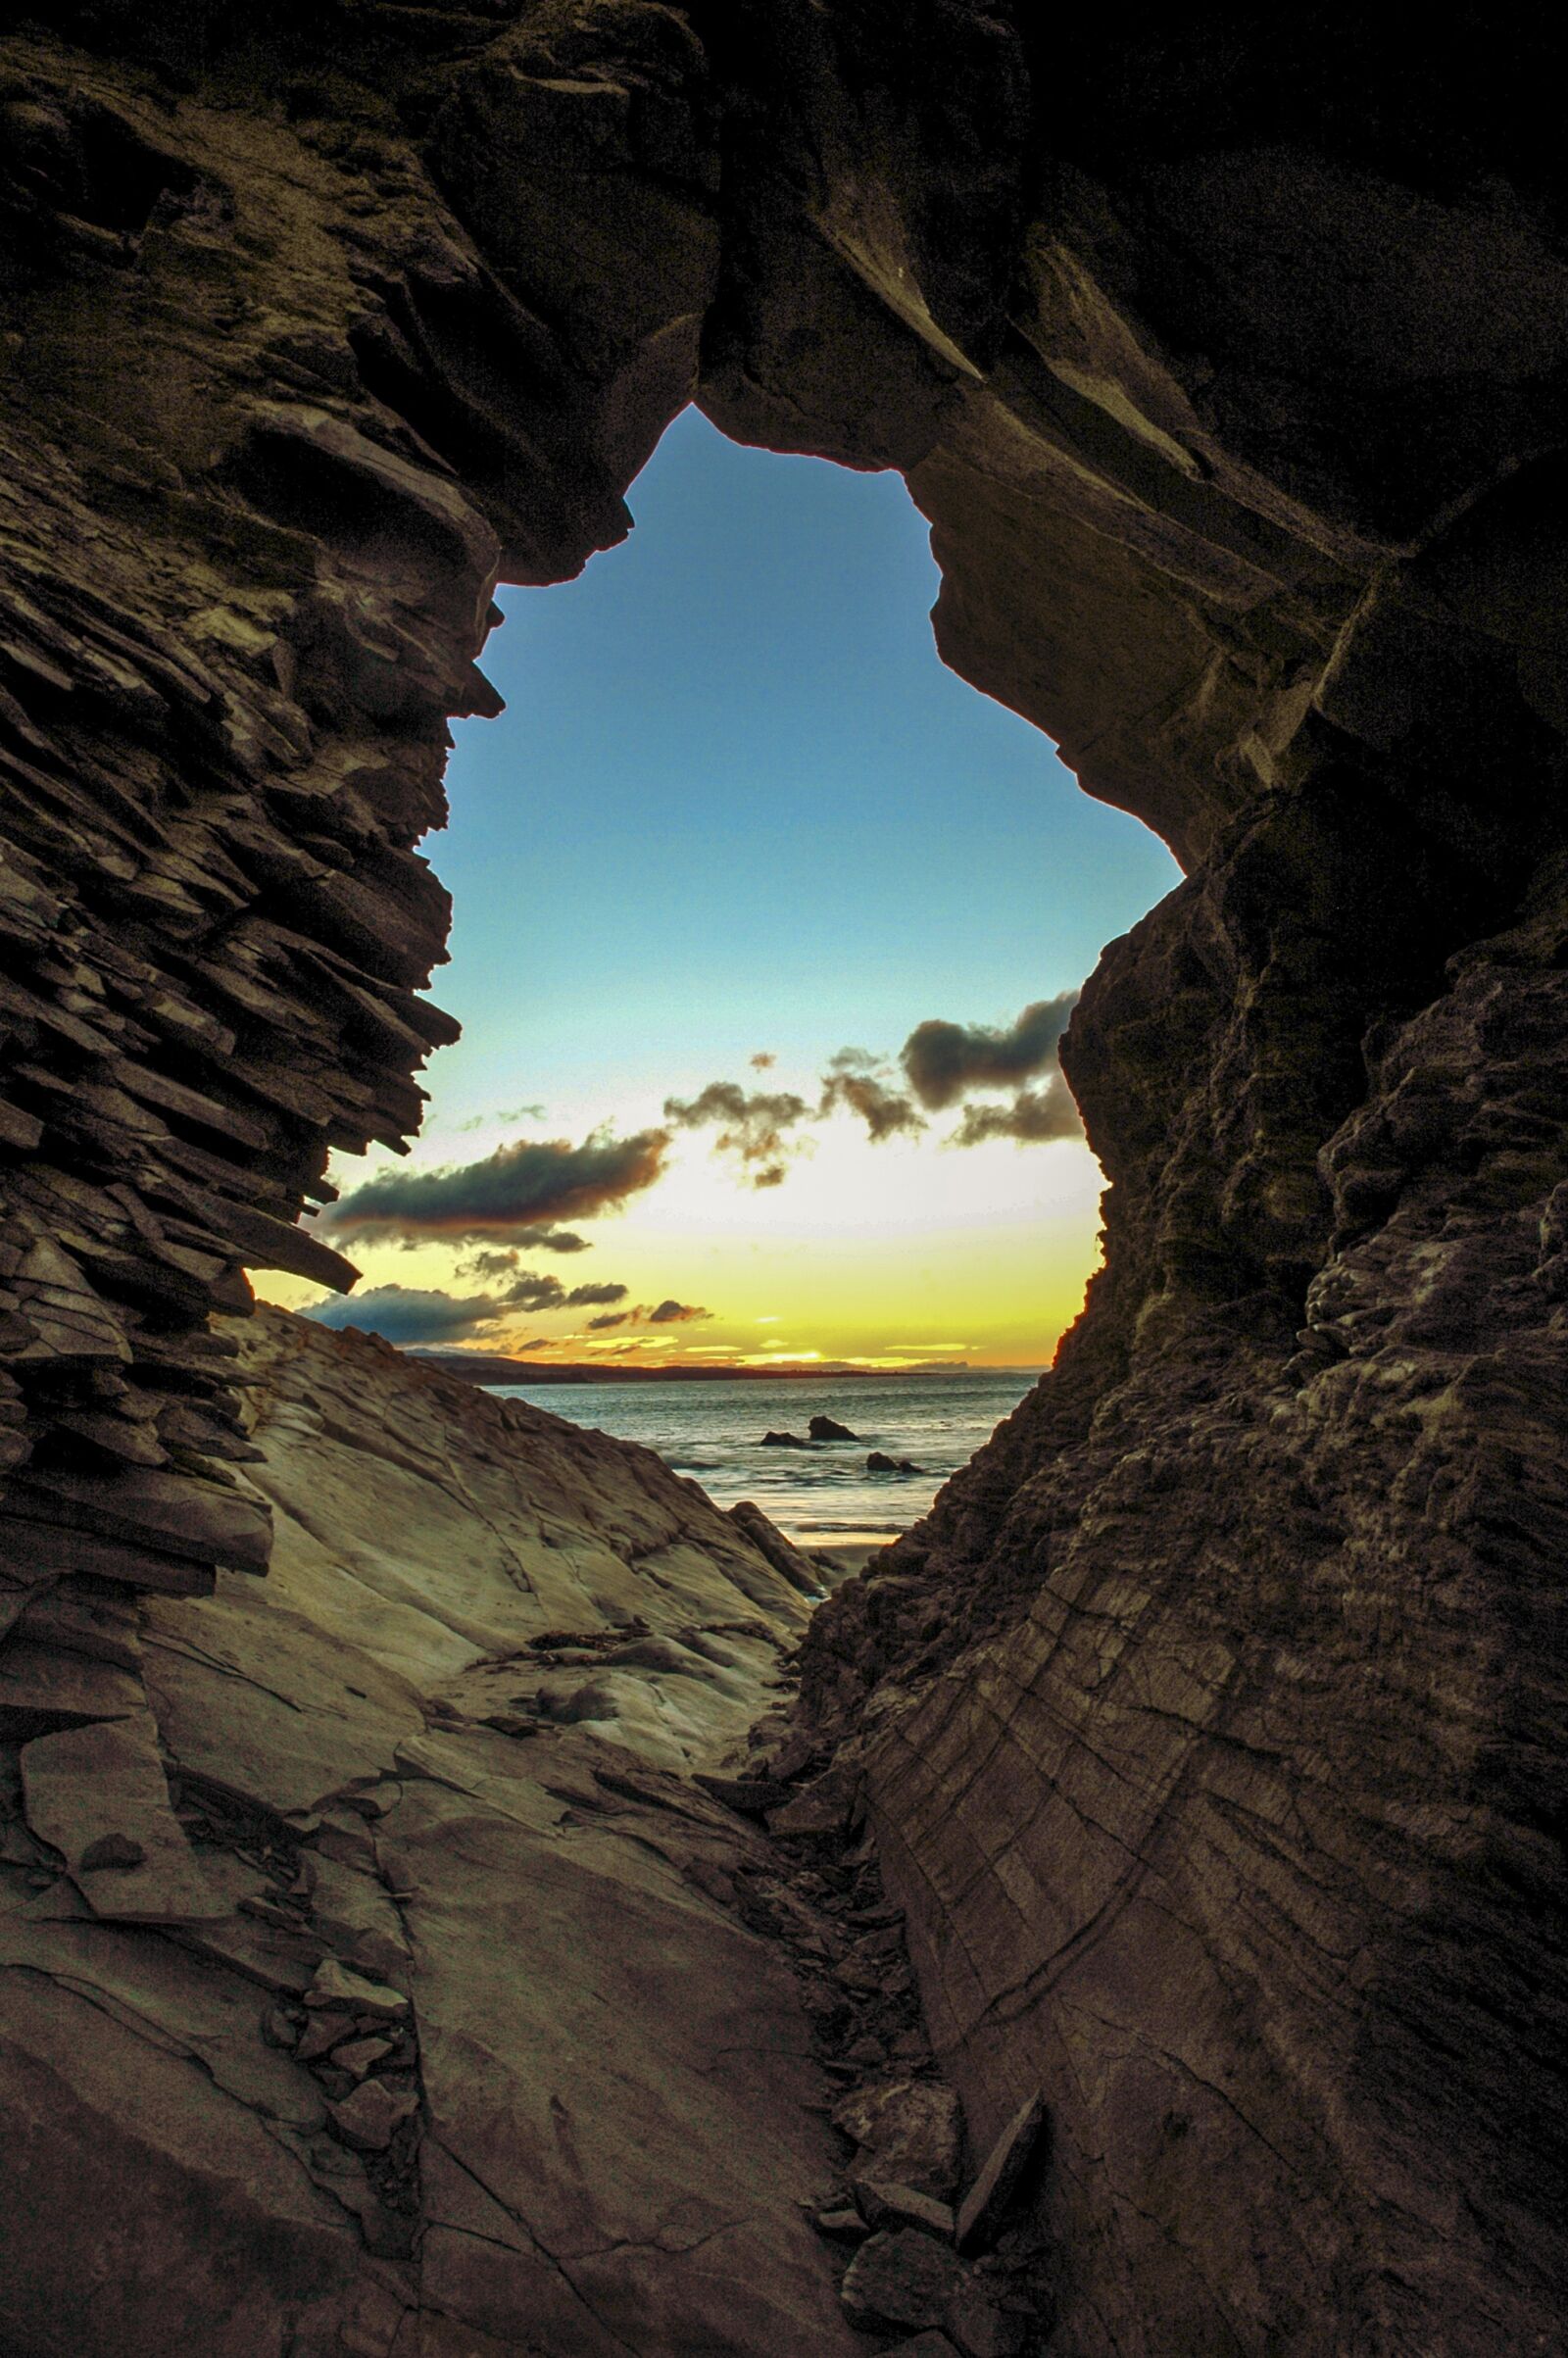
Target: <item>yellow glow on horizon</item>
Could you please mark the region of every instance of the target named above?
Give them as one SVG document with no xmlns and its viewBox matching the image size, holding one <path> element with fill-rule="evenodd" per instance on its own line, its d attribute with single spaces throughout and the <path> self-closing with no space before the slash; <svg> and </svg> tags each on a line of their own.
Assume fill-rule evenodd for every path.
<svg viewBox="0 0 1568 2358">
<path fill-rule="evenodd" d="M 496 1351 L 546 1338 L 529 1358 L 720 1356 L 749 1364 L 835 1361 L 887 1365 L 961 1357 L 973 1366 L 1048 1364 L 1061 1333 L 1076 1315 L 1098 1254 L 1100 1169 L 1078 1140 L 1023 1149 L 1002 1141 L 971 1150 L 950 1150 L 931 1137 L 871 1146 L 858 1124 L 838 1119 L 823 1126 L 814 1154 L 792 1164 L 783 1186 L 758 1192 L 699 1137 L 678 1139 L 661 1184 L 589 1229 L 592 1253 L 525 1255 L 523 1266 L 557 1275 L 564 1287 L 610 1281 L 629 1289 L 619 1310 L 673 1298 L 713 1313 L 702 1324 L 636 1325 L 590 1337 L 583 1308 L 503 1312 L 495 1326 L 452 1337 L 451 1346 Z M 503 1291 L 505 1283 L 459 1275 L 464 1253 L 443 1242 L 404 1248 L 380 1243 L 350 1251 L 363 1272 L 360 1293 L 384 1285 L 464 1295 Z M 297 1279 L 262 1275 L 257 1291 L 295 1308 L 322 1300 L 321 1290 Z M 451 1158 L 422 1144 L 415 1168 Z M 786 1300 L 786 1312 L 757 1312 L 757 1299 Z M 759 1345 L 759 1327 L 784 1329 Z"/>
</svg>

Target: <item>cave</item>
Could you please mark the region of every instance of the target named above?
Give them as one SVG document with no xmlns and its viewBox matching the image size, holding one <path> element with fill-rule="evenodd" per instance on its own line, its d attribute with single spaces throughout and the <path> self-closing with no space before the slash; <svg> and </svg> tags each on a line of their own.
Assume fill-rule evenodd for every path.
<svg viewBox="0 0 1568 2358">
<path fill-rule="evenodd" d="M 1013 0 L 329 0 L 244 15 L 205 0 L 73 0 L 8 14 L 1 82 L 5 620 L 0 632 L 0 2323 L 4 2358 L 507 2358 L 893 2347 L 811 2287 L 787 1989 L 716 1896 L 762 1872 L 663 1770 L 576 1769 L 529 1863 L 557 1984 L 529 2038 L 573 2014 L 573 1977 L 652 1921 L 572 1912 L 610 1808 L 679 1828 L 687 1898 L 658 1901 L 687 1999 L 669 2002 L 670 2072 L 695 2086 L 704 2008 L 753 2057 L 703 2135 L 728 2139 L 767 2230 L 655 2198 L 697 2133 L 656 2127 L 639 2218 L 566 2252 L 461 2156 L 484 1980 L 454 1988 L 436 1933 L 415 1940 L 422 2079 L 327 2159 L 278 2028 L 279 2000 L 359 2007 L 356 2039 L 408 2041 L 386 1918 L 441 1862 L 478 1914 L 513 1893 L 521 1804 L 495 1798 L 539 1739 L 438 1697 L 413 1731 L 407 1668 L 362 1670 L 312 1719 L 304 1684 L 293 1775 L 257 1797 L 243 1746 L 265 1747 L 257 1664 L 228 1663 L 231 1711 L 191 1699 L 242 1626 L 276 1680 L 316 1678 L 246 1391 L 290 1359 L 272 1328 L 249 1341 L 247 1267 L 353 1282 L 331 1248 L 297 1223 L 329 1158 L 417 1127 L 421 1060 L 453 1027 L 424 995 L 450 914 L 414 849 L 442 813 L 448 721 L 496 700 L 478 664 L 498 580 L 543 585 L 625 532 L 624 489 L 692 399 L 725 434 L 855 467 L 897 467 L 932 524 L 945 661 L 1039 725 L 1089 793 L 1137 814 L 1177 854 L 1186 880 L 1105 955 L 1071 1022 L 1062 1060 L 1107 1180 L 1104 1271 L 1042 1383 L 928 1517 L 800 1630 L 792 1734 L 815 1777 L 786 1829 L 808 1842 L 813 1793 L 900 1919 L 928 2049 L 961 2101 L 972 2160 L 1038 2092 L 1051 2133 L 1027 2196 L 1046 2256 L 1034 2314 L 954 2311 L 923 2350 L 1047 2358 L 1493 2358 L 1559 2338 L 1564 2253 L 1563 1552 L 1568 1534 L 1568 223 L 1555 119 L 1561 37 L 1546 23 L 1500 26 L 1478 10 L 1418 45 L 1337 12 L 1046 22 Z M 432 1430 L 463 1427 L 473 1469 L 522 1448 L 551 1460 L 545 1423 L 441 1404 L 431 1377 L 411 1405 L 384 1351 L 275 1378 L 321 1447 L 363 1398 L 385 1396 L 379 1463 L 429 1479 Z M 596 2194 L 610 2097 L 508 2164 Z M 788 1605 L 789 1572 L 704 1524 L 726 1580 L 760 1611 Z M 362 1979 L 301 1983 L 290 1944 L 312 1896 Z M 240 1879 L 192 1899 L 168 1790 Z M 626 1507 L 627 1562 L 670 1500 Z M 623 1479 L 587 1442 L 571 1481 Z"/>
</svg>

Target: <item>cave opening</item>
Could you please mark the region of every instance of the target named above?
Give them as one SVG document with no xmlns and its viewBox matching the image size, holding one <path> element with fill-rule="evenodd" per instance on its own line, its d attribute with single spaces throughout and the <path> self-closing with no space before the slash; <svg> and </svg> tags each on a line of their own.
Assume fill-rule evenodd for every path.
<svg viewBox="0 0 1568 2358">
<path fill-rule="evenodd" d="M 1039 1372 L 1078 1309 L 1098 1250 L 1100 1174 L 1059 1076 L 1054 1039 L 1104 942 L 1125 932 L 1179 877 L 1174 860 L 1140 820 L 1083 795 L 1041 731 L 941 663 L 927 615 L 941 584 L 924 522 L 897 472 L 862 472 L 733 442 L 690 407 L 669 427 L 629 494 L 637 528 L 566 585 L 508 591 L 484 662 L 507 710 L 459 722 L 447 779 L 451 821 L 423 847 L 454 902 L 450 956 L 433 988 L 465 1034 L 426 1069 L 431 1099 L 410 1170 L 469 1169 L 523 1139 L 669 1138 L 593 1237 L 593 1259 L 560 1260 L 508 1237 L 390 1224 L 352 1251 L 365 1275 L 346 1299 L 287 1278 L 260 1281 L 267 1297 L 413 1348 L 499 1352 L 550 1382 L 558 1366 L 826 1370 L 845 1376 L 956 1368 L 988 1375 L 906 1521 Z M 920 1025 L 962 1037 L 962 1068 L 934 1077 L 899 1057 Z M 396 1170 L 387 1150 L 332 1173 L 351 1192 Z M 620 1431 L 629 1396 L 594 1388 L 589 1408 Z M 900 1445 L 930 1457 L 928 1416 Z"/>
</svg>

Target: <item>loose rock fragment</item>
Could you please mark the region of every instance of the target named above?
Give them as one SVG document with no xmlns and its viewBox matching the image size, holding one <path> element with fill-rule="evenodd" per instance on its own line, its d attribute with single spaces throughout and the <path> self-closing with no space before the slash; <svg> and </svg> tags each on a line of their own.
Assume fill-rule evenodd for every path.
<svg viewBox="0 0 1568 2358">
<path fill-rule="evenodd" d="M 393 2051 L 393 2042 L 385 2038 L 368 2037 L 352 2040 L 332 2049 L 331 2058 L 333 2065 L 349 2073 L 356 2079 L 363 2079 L 369 2070 Z"/>
<path fill-rule="evenodd" d="M 952 2206 L 912 2186 L 868 2176 L 857 2176 L 851 2186 L 860 2213 L 870 2227 L 906 2226 L 916 2228 L 950 2241 L 954 2238 L 955 2217 Z"/>
<path fill-rule="evenodd" d="M 862 2242 L 871 2231 L 858 2210 L 852 2208 L 836 2208 L 813 2213 L 811 2222 L 817 2233 L 831 2240 L 854 2243 Z"/>
<path fill-rule="evenodd" d="M 379 2019 L 396 2020 L 408 2015 L 411 2003 L 406 1996 L 342 1965 L 335 1957 L 323 1959 L 303 1998 L 307 2007 L 314 2009 L 335 2007 Z"/>
<path fill-rule="evenodd" d="M 960 2206 L 956 2224 L 956 2244 L 960 2252 L 968 2253 L 986 2249 L 993 2242 L 1019 2183 L 1044 2135 L 1049 2115 L 1043 2092 L 1035 2090 L 1002 2132 Z"/>
<path fill-rule="evenodd" d="M 385 2151 L 400 2126 L 417 2110 L 418 2096 L 413 2082 L 396 2085 L 386 2079 L 368 2080 L 341 2101 L 328 2104 L 327 2111 L 345 2141 L 360 2151 Z"/>
<path fill-rule="evenodd" d="M 961 2108 L 956 2093 L 944 2086 L 899 2077 L 856 2090 L 841 2100 L 832 2114 L 834 2125 L 862 2148 L 861 2172 L 946 2199 L 956 2190 L 960 2162 L 962 2125 Z"/>
<path fill-rule="evenodd" d="M 831 1769 L 798 1791 L 788 1802 L 767 1811 L 767 1825 L 775 1835 L 829 1839 L 842 1835 L 848 1828 L 854 1793 L 849 1780 L 839 1771 Z"/>
<path fill-rule="evenodd" d="M 842 2304 L 852 2323 L 865 2330 L 893 2327 L 932 2328 L 945 2326 L 951 2309 L 969 2292 L 967 2275 L 953 2253 L 928 2235 L 913 2229 L 877 2232 L 861 2246 L 851 2263 L 841 2289 Z"/>
</svg>

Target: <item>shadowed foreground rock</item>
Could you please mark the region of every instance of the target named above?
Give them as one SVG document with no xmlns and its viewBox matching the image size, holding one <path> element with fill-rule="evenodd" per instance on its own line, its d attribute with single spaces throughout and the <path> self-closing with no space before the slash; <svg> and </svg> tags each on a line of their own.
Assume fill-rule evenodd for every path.
<svg viewBox="0 0 1568 2358">
<path fill-rule="evenodd" d="M 654 1756 L 695 1758 L 738 1699 L 685 1693 L 678 1627 L 637 1633 L 658 1658 L 563 1660 L 537 1682 L 556 1733 L 416 1736 L 410 1696 L 519 1715 L 466 1658 L 489 1646 L 501 1567 L 432 1613 L 386 1528 L 355 1559 L 286 1451 L 252 1485 L 234 1378 L 240 1347 L 211 1315 L 245 1308 L 244 1266 L 353 1273 L 296 1215 L 331 1151 L 408 1135 L 424 1050 L 453 1035 L 421 994 L 445 940 L 446 898 L 414 847 L 441 815 L 447 717 L 495 709 L 475 664 L 497 579 L 557 580 L 625 530 L 621 493 L 669 418 L 695 396 L 727 431 L 774 447 L 898 467 L 932 524 L 950 662 L 1050 731 L 1089 791 L 1140 813 L 1178 849 L 1186 882 L 1105 953 L 1063 1059 L 1108 1181 L 1105 1268 L 1054 1371 L 873 1577 L 841 1591 L 813 1627 L 806 1662 L 818 1767 L 843 1740 L 837 1786 L 867 1796 L 952 2084 L 982 2151 L 1037 2087 L 1053 2107 L 1049 2223 L 1062 2358 L 1489 2358 L 1553 2347 L 1564 2282 L 1568 240 L 1557 121 L 1564 58 L 1556 22 L 1478 11 L 1386 41 L 1375 17 L 1232 10 L 1065 18 L 997 0 L 487 0 L 484 8 L 75 0 L 0 41 L 0 1703 L 13 1745 L 55 1745 L 15 1775 L 91 1890 L 122 1889 L 124 1922 L 81 1925 L 20 1903 L 26 1942 L 186 1956 L 289 1936 L 291 1812 L 393 1768 L 411 1883 L 438 1849 L 489 1922 L 536 1844 L 553 1925 L 591 1905 L 594 1843 L 522 1770 L 541 1745 L 580 1763 L 597 1719 Z M 201 2035 L 204 2082 L 244 2071 L 245 2159 L 211 2122 L 185 2160 L 153 2149 L 169 2118 L 156 1990 L 95 1999 L 21 1959 L 8 2035 L 28 2061 L 12 2149 L 39 2224 L 6 2294 L 90 2358 L 144 2346 L 168 2324 L 142 2242 L 115 2243 L 114 2303 L 86 2323 L 82 2250 L 132 2198 L 193 2201 L 215 2251 L 253 2198 L 293 2206 L 287 2300 L 301 2317 L 341 2298 L 346 2202 L 399 2212 L 348 2153 L 329 2186 L 300 2168 L 318 2100 L 217 2011 Z M 518 2257 L 514 2185 L 567 2129 L 503 2143 L 494 2190 L 445 2161 L 427 2266 L 478 2250 L 495 2317 L 523 2280 L 618 2269 L 677 2224 L 612 2224 L 594 2248 Z M 226 1935 L 194 1908 L 156 1783 L 187 1773 L 218 1817 L 288 1770 L 283 1819 L 203 1842 L 268 1886 Z M 709 1918 L 662 1884 L 646 1904 L 707 1972 Z M 483 2043 L 443 1983 L 443 2070 Z M 360 1647 L 358 1696 L 323 1700 L 331 1646 Z M 181 1946 L 134 1925 L 146 1904 L 188 1907 Z M 86 1806 L 71 1763 L 93 1757 L 122 1806 Z M 191 2333 L 219 2313 L 215 2276 L 189 2278 Z M 76 2166 L 61 2174 L 49 2124 L 76 2108 Z M 603 1555 L 577 1547 L 563 1594 L 590 1594 Z"/>
<path fill-rule="evenodd" d="M 0 2278 L 0 2348 L 37 2358 L 451 2353 L 851 2350 L 828 2268 L 801 2209 L 836 2165 L 806 2017 L 780 1951 L 736 1915 L 734 1879 L 767 1844 L 665 1765 L 717 1760 L 769 1702 L 779 1654 L 805 1619 L 799 1597 L 719 1512 L 652 1457 L 417 1369 L 365 1337 L 333 1336 L 269 1312 L 244 1347 L 278 1538 L 268 1583 L 225 1576 L 206 1601 L 142 1605 L 99 1630 L 63 1590 L 31 1648 L 75 1688 L 0 1704 L 12 1744 L 0 1871 L 0 2196 L 9 2261 Z M 135 1836 L 143 1859 L 92 1868 L 77 1834 Z"/>
</svg>

